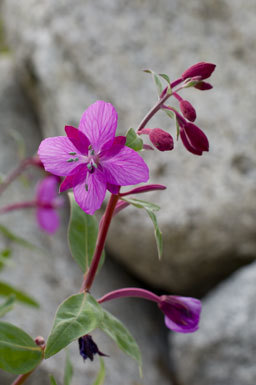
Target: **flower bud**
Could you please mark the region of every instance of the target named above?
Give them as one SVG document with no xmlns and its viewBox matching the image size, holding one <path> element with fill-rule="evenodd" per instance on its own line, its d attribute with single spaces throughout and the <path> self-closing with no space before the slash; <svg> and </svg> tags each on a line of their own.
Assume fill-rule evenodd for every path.
<svg viewBox="0 0 256 385">
<path fill-rule="evenodd" d="M 169 151 L 173 149 L 174 148 L 174 144 L 173 139 L 171 135 L 165 131 L 159 128 L 155 128 L 151 130 L 150 129 L 149 137 L 153 145 L 160 151 Z"/>
<path fill-rule="evenodd" d="M 200 76 L 201 79 L 205 79 L 209 77 L 210 77 L 216 66 L 215 64 L 203 62 L 200 62 L 188 68 L 181 76 L 183 80 L 187 79 L 188 78 L 192 78 L 196 76 Z"/>
<path fill-rule="evenodd" d="M 208 140 L 206 136 L 201 129 L 194 124 L 189 122 L 180 125 L 180 136 L 183 143 L 186 149 L 190 152 L 197 155 L 202 155 L 203 151 L 209 151 L 209 144 Z"/>
<path fill-rule="evenodd" d="M 188 120 L 192 122 L 194 122 L 196 118 L 196 112 L 194 108 L 189 101 L 185 100 L 181 100 L 179 104 L 180 108 L 181 111 L 184 117 Z"/>
<path fill-rule="evenodd" d="M 85 335 L 79 338 L 78 342 L 79 344 L 79 348 L 80 354 L 83 358 L 84 360 L 88 358 L 92 361 L 93 361 L 94 357 L 95 354 L 99 354 L 101 356 L 107 356 L 99 350 L 96 344 L 93 340 L 91 336 L 88 334 Z"/>
<path fill-rule="evenodd" d="M 194 87 L 195 88 L 203 91 L 204 90 L 209 90 L 213 88 L 213 87 L 210 83 L 202 81 L 198 82 Z"/>
</svg>

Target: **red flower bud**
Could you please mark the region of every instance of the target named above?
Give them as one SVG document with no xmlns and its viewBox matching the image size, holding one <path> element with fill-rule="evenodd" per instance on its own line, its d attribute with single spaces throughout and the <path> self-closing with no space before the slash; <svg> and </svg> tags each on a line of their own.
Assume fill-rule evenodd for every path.
<svg viewBox="0 0 256 385">
<path fill-rule="evenodd" d="M 200 62 L 188 68 L 181 76 L 183 80 L 187 79 L 188 78 L 192 78 L 198 76 L 200 76 L 202 80 L 203 79 L 210 77 L 216 66 L 215 64 L 203 62 Z"/>
<path fill-rule="evenodd" d="M 202 81 L 201 81 L 195 85 L 194 88 L 196 88 L 203 91 L 204 90 L 208 90 L 213 88 L 213 86 L 209 83 Z"/>
<path fill-rule="evenodd" d="M 182 112 L 183 116 L 187 119 L 192 122 L 194 122 L 196 118 L 196 112 L 194 108 L 191 104 L 191 103 L 185 100 L 181 100 L 179 104 L 181 112 Z"/>
<path fill-rule="evenodd" d="M 173 149 L 174 145 L 172 136 L 170 134 L 159 128 L 155 128 L 151 130 L 150 129 L 149 137 L 153 145 L 160 151 L 169 151 Z"/>
<path fill-rule="evenodd" d="M 187 122 L 186 124 L 181 124 L 180 127 L 180 136 L 185 147 L 188 151 L 194 154 L 198 155 L 202 155 L 203 151 L 209 151 L 209 144 L 208 140 L 206 136 L 201 129 L 192 123 Z"/>
</svg>

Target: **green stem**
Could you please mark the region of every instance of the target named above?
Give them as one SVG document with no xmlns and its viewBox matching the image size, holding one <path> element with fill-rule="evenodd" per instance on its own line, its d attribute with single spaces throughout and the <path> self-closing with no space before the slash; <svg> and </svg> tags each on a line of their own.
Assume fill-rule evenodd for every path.
<svg viewBox="0 0 256 385">
<path fill-rule="evenodd" d="M 94 280 L 103 250 L 107 234 L 116 205 L 119 199 L 119 195 L 112 194 L 109 201 L 100 227 L 96 244 L 95 252 L 88 272 L 85 276 L 82 286 L 82 291 L 89 291 L 91 287 Z"/>
</svg>

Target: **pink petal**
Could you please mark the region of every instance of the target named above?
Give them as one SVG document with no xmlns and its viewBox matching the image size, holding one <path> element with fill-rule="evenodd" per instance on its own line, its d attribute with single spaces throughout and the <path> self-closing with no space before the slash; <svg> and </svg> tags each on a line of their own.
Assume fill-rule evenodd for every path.
<svg viewBox="0 0 256 385">
<path fill-rule="evenodd" d="M 189 140 L 192 146 L 197 149 L 203 151 L 209 151 L 209 144 L 208 140 L 206 136 L 201 129 L 194 124 L 189 122 L 185 125 L 184 129 Z"/>
<path fill-rule="evenodd" d="M 115 147 L 113 150 L 114 156 L 102 161 L 102 165 L 108 183 L 123 186 L 136 184 L 142 182 L 146 182 L 149 178 L 149 171 L 148 167 L 140 155 L 135 151 L 128 147 L 124 147 L 115 155 Z"/>
<path fill-rule="evenodd" d="M 93 173 L 87 173 L 86 181 L 75 186 L 74 189 L 74 196 L 76 201 L 83 211 L 90 215 L 93 215 L 95 211 L 100 208 L 105 197 L 106 191 L 106 181 L 104 173 L 97 168 Z"/>
<path fill-rule="evenodd" d="M 37 195 L 37 201 L 48 203 L 52 202 L 56 197 L 57 195 L 57 189 L 58 181 L 56 177 L 54 176 L 48 176 L 38 183 L 37 188 L 36 197 Z"/>
<path fill-rule="evenodd" d="M 47 138 L 41 142 L 39 147 L 38 154 L 44 166 L 45 170 L 55 175 L 64 176 L 71 175 L 74 169 L 82 162 L 80 153 L 75 156 L 69 154 L 72 153 L 76 153 L 77 149 L 67 137 L 58 136 L 60 137 L 53 137 Z M 80 159 L 78 161 L 68 162 L 68 160 L 72 158 L 75 159 L 76 157 Z"/>
<path fill-rule="evenodd" d="M 116 130 L 117 124 L 117 114 L 115 108 L 109 103 L 102 101 L 98 101 L 93 104 L 89 106 L 82 116 L 81 120 L 79 124 L 79 128 L 86 136 L 89 140 L 92 145 L 93 149 L 97 152 L 101 149 L 104 144 L 110 141 L 113 142 Z"/>
<path fill-rule="evenodd" d="M 62 182 L 60 186 L 60 192 L 62 192 L 74 187 L 75 186 L 85 181 L 88 170 L 85 164 L 80 164 L 74 171 L 73 170 L 74 174 L 67 176 Z"/>
<path fill-rule="evenodd" d="M 41 207 L 37 209 L 37 220 L 40 227 L 42 229 L 51 234 L 52 234 L 56 231 L 60 224 L 59 217 L 57 213 L 54 209 L 42 208 Z"/>
<path fill-rule="evenodd" d="M 109 191 L 113 194 L 117 195 L 119 193 L 120 187 L 120 186 L 108 183 L 107 182 L 107 187 L 108 191 Z"/>
<path fill-rule="evenodd" d="M 78 150 L 81 154 L 87 155 L 88 153 L 88 147 L 90 144 L 89 140 L 88 139 L 81 131 L 74 127 L 70 126 L 65 126 L 65 130 L 67 135 L 69 139 Z"/>
<path fill-rule="evenodd" d="M 181 126 L 180 129 L 180 136 L 185 147 L 188 151 L 196 155 L 202 155 L 202 151 L 200 150 L 198 150 L 192 146 L 188 138 L 187 137 L 185 132 L 183 128 Z"/>
</svg>

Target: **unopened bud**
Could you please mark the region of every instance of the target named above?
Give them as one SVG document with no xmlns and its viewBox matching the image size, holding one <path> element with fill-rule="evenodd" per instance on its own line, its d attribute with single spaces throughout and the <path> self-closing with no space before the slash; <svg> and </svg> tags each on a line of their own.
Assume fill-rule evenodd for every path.
<svg viewBox="0 0 256 385">
<path fill-rule="evenodd" d="M 209 83 L 202 81 L 201 81 L 197 83 L 194 87 L 198 89 L 203 91 L 204 90 L 208 90 L 213 88 L 213 86 Z"/>
<path fill-rule="evenodd" d="M 43 348 L 45 345 L 45 341 L 43 337 L 41 336 L 39 336 L 35 338 L 35 341 L 36 345 L 37 345 Z"/>
<path fill-rule="evenodd" d="M 188 68 L 181 76 L 183 80 L 187 79 L 188 78 L 192 78 L 199 75 L 202 80 L 207 78 L 210 77 L 216 66 L 215 64 L 203 62 L 200 62 Z"/>
<path fill-rule="evenodd" d="M 160 151 L 169 151 L 173 149 L 174 145 L 172 136 L 170 134 L 159 128 L 155 128 L 151 130 L 150 129 L 149 137 L 153 145 Z"/>
<path fill-rule="evenodd" d="M 188 120 L 192 122 L 194 122 L 196 118 L 196 112 L 194 108 L 189 101 L 185 100 L 181 100 L 179 104 L 180 108 L 181 111 L 184 117 Z"/>
</svg>

